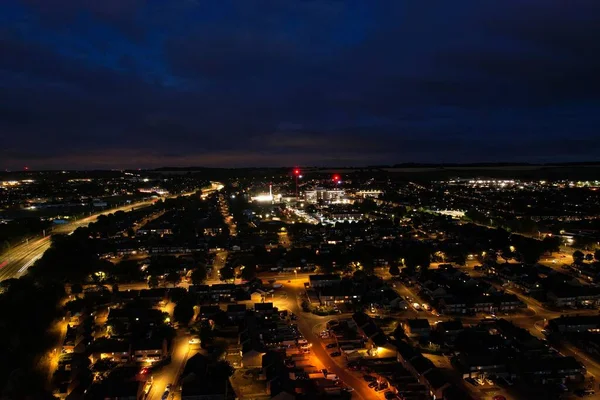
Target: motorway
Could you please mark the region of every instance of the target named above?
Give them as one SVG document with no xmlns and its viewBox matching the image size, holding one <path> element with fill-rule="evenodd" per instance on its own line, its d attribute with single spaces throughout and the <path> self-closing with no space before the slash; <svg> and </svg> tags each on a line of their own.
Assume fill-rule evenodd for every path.
<svg viewBox="0 0 600 400">
<path fill-rule="evenodd" d="M 50 235 L 45 236 L 37 239 L 32 239 L 13 247 L 8 251 L 4 253 L 0 256 L 0 262 L 6 262 L 6 264 L 0 271 L 0 281 L 12 278 L 17 278 L 23 275 L 27 270 L 51 245 Z M 76 230 L 77 228 L 86 226 L 95 221 L 99 216 L 114 213 L 120 211 L 130 211 L 134 208 L 137 209 L 149 206 L 154 203 L 156 199 L 152 200 L 129 204 L 125 206 L 109 209 L 63 225 L 58 225 L 54 228 L 52 233 L 57 234 L 68 234 Z"/>
<path fill-rule="evenodd" d="M 6 252 L 0 255 L 0 281 L 13 278 L 18 278 L 26 273 L 27 269 L 50 247 L 50 236 L 49 235 L 36 239 L 32 239 L 13 247 Z M 106 210 L 66 224 L 56 226 L 51 233 L 62 234 L 68 234 L 76 230 L 77 228 L 86 226 L 95 221 L 100 216 L 114 213 L 120 211 L 128 212 L 129 211 L 152 205 L 158 199 L 153 199 Z M 203 196 L 220 189 L 224 186 L 217 182 L 213 182 L 211 188 L 203 190 Z M 189 192 L 181 195 L 188 196 L 196 192 Z M 180 196 L 178 195 L 168 196 L 168 198 Z"/>
</svg>

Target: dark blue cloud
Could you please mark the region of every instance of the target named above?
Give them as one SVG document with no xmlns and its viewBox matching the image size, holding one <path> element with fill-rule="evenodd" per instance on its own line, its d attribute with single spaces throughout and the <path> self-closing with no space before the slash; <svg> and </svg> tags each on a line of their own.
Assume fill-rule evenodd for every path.
<svg viewBox="0 0 600 400">
<path fill-rule="evenodd" d="M 403 162 L 562 161 L 596 159 L 599 148 L 597 128 L 600 124 L 600 50 L 600 3 L 592 0 L 558 1 L 527 0 L 446 2 L 267 0 L 254 1 L 134 0 L 9 0 L 0 2 L 0 167 L 16 168 L 26 163 L 33 167 L 142 167 L 179 164 L 211 165 L 374 164 Z"/>
</svg>

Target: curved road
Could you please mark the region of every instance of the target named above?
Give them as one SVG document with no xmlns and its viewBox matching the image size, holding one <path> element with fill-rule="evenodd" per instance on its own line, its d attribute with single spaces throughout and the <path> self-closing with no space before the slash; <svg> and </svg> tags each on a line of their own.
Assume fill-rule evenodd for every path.
<svg viewBox="0 0 600 400">
<path fill-rule="evenodd" d="M 2 254 L 0 259 L 4 266 L 0 271 L 0 281 L 2 280 L 19 277 L 25 273 L 28 267 L 32 265 L 50 246 L 50 235 L 41 238 L 28 240 L 14 247 L 10 250 Z M 111 209 L 62 225 L 56 226 L 51 233 L 62 234 L 68 234 L 80 227 L 86 226 L 95 221 L 99 216 L 114 213 L 118 211 L 129 211 L 133 208 L 139 209 L 153 204 L 156 200 L 134 203 L 124 206 Z"/>
<path fill-rule="evenodd" d="M 18 278 L 26 273 L 27 269 L 50 247 L 50 235 L 37 239 L 31 239 L 14 247 L 8 251 L 0 255 L 0 281 L 13 278 Z M 134 209 L 150 206 L 159 199 L 153 199 L 115 208 L 109 209 L 69 223 L 55 227 L 52 233 L 68 234 L 80 227 L 86 226 L 95 221 L 100 216 L 122 211 L 128 212 Z M 219 190 L 224 186 L 217 182 L 212 182 L 211 189 L 203 189 L 203 195 Z M 161 198 L 162 199 L 176 197 L 181 195 L 186 196 L 191 195 L 196 192 L 188 192 L 190 193 L 179 194 Z"/>
</svg>

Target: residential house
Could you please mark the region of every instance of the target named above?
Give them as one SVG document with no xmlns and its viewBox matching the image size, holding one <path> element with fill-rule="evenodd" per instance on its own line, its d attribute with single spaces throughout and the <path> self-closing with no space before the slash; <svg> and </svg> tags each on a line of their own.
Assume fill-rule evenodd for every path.
<svg viewBox="0 0 600 400">
<path fill-rule="evenodd" d="M 167 341 L 165 338 L 155 337 L 150 338 L 145 338 L 134 340 L 132 344 L 133 357 L 136 362 L 151 362 L 149 363 L 160 361 L 168 357 Z"/>
<path fill-rule="evenodd" d="M 451 320 L 449 321 L 443 321 L 439 322 L 434 326 L 434 330 L 443 338 L 444 342 L 448 343 L 452 343 L 456 338 L 464 329 L 462 322 L 459 320 Z"/>
<path fill-rule="evenodd" d="M 227 307 L 227 311 L 226 311 L 228 318 L 234 321 L 236 321 L 243 320 L 246 314 L 247 309 L 245 304 L 228 304 Z"/>
<path fill-rule="evenodd" d="M 254 305 L 254 309 L 255 313 L 258 317 L 265 318 L 269 317 L 278 312 L 277 308 L 273 306 L 273 303 L 269 302 L 267 303 L 255 303 Z"/>
<path fill-rule="evenodd" d="M 451 386 L 451 385 L 440 370 L 436 368 L 433 368 L 426 372 L 422 376 L 422 383 L 426 386 L 428 390 L 430 395 L 435 399 L 443 398 L 445 390 Z"/>
<path fill-rule="evenodd" d="M 585 367 L 573 357 L 566 357 L 540 358 L 531 358 L 515 363 L 515 367 L 523 378 L 527 380 L 544 384 L 550 382 L 563 382 L 564 380 L 581 381 L 586 372 Z"/>
<path fill-rule="evenodd" d="M 431 331 L 431 327 L 427 319 L 409 319 L 403 322 L 402 321 L 402 326 L 407 336 L 411 338 L 428 338 Z"/>
<path fill-rule="evenodd" d="M 465 314 L 469 311 L 470 307 L 467 306 L 467 302 L 463 299 L 455 296 L 440 298 L 437 303 L 436 309 L 445 314 L 450 315 L 461 314 Z"/>
<path fill-rule="evenodd" d="M 85 396 L 86 399 L 121 400 L 138 400 L 142 396 L 143 386 L 137 381 L 124 381 L 115 378 L 103 380 L 99 383 L 93 384 L 87 392 Z"/>
<path fill-rule="evenodd" d="M 94 341 L 89 348 L 90 360 L 93 363 L 101 359 L 110 361 L 121 364 L 127 364 L 131 359 L 131 346 L 129 342 L 124 340 L 119 340 L 102 338 Z"/>
<path fill-rule="evenodd" d="M 74 350 L 78 342 L 77 338 L 78 340 L 77 328 L 69 326 L 68 324 L 67 328 L 64 341 L 63 340 L 62 351 L 65 353 L 72 353 Z"/>
<path fill-rule="evenodd" d="M 198 316 L 202 319 L 209 319 L 213 317 L 222 311 L 219 305 L 204 305 L 200 307 L 200 311 Z"/>
<path fill-rule="evenodd" d="M 341 280 L 340 275 L 334 274 L 325 274 L 321 275 L 309 275 L 309 281 L 310 287 L 315 288 L 320 288 L 330 286 L 335 286 L 340 284 Z"/>
<path fill-rule="evenodd" d="M 576 286 L 568 284 L 564 284 L 560 285 L 556 285 L 548 290 L 547 297 L 549 302 L 558 307 L 572 306 L 572 307 L 586 303 L 589 304 L 598 304 L 600 301 L 600 288 L 589 286 Z"/>
<path fill-rule="evenodd" d="M 435 369 L 433 362 L 421 355 L 419 355 L 410 360 L 410 362 L 406 365 L 407 370 L 417 377 L 422 384 L 424 380 L 423 377 L 428 371 Z"/>
<path fill-rule="evenodd" d="M 188 289 L 189 293 L 197 296 L 201 298 L 207 298 L 210 294 L 210 286 L 208 285 L 190 285 Z"/>
<path fill-rule="evenodd" d="M 167 296 L 166 290 L 162 288 L 154 288 L 150 289 L 143 289 L 139 291 L 139 298 L 146 301 L 150 302 L 152 304 L 157 304 L 166 300 Z"/>
<path fill-rule="evenodd" d="M 560 333 L 579 332 L 592 332 L 596 333 L 600 332 L 600 315 L 590 315 L 588 316 L 563 316 L 550 320 L 547 327 L 551 331 Z"/>
<path fill-rule="evenodd" d="M 462 373 L 463 378 L 470 377 L 477 377 L 485 375 L 502 375 L 506 374 L 507 362 L 505 355 L 495 352 L 470 352 L 472 353 L 461 352 L 457 359 L 457 364 L 458 370 Z"/>
<path fill-rule="evenodd" d="M 520 302 L 519 298 L 514 294 L 501 293 L 503 294 L 498 294 L 490 297 L 494 300 L 494 310 L 503 312 L 507 312 L 514 311 L 527 306 L 521 301 Z"/>
<path fill-rule="evenodd" d="M 231 301 L 234 297 L 236 289 L 236 284 L 215 284 L 210 286 L 210 294 L 211 298 L 215 301 Z"/>
<path fill-rule="evenodd" d="M 332 286 L 326 286 L 317 290 L 317 294 L 321 305 L 328 306 L 332 306 L 338 304 L 347 304 L 358 303 L 361 298 L 361 294 L 353 289 L 352 287 Z"/>
<path fill-rule="evenodd" d="M 262 361 L 263 357 L 266 353 L 257 350 L 253 348 L 250 348 L 246 351 L 242 351 L 242 364 L 243 368 L 260 368 L 262 365 Z"/>
</svg>

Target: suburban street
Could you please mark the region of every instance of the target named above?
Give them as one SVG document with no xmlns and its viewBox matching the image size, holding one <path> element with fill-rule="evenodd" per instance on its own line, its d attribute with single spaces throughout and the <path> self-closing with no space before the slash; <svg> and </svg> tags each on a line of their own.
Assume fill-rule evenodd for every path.
<svg viewBox="0 0 600 400">
<path fill-rule="evenodd" d="M 307 280 L 305 276 L 296 278 L 289 276 L 283 284 L 283 288 L 273 298 L 273 304 L 281 310 L 285 309 L 289 310 L 298 316 L 297 322 L 299 330 L 308 342 L 312 344 L 312 349 L 311 360 L 316 368 L 325 368 L 330 372 L 337 375 L 346 385 L 354 388 L 352 395 L 353 398 L 366 400 L 377 396 L 373 390 L 369 388 L 366 382 L 356 376 L 343 366 L 338 364 L 335 360 L 331 358 L 318 335 L 322 325 L 333 317 L 325 317 L 303 312 L 299 304 L 299 296 L 304 290 L 303 284 Z M 286 293 L 285 297 L 278 294 L 281 292 Z"/>
<path fill-rule="evenodd" d="M 189 334 L 185 333 L 183 329 L 178 329 L 176 338 L 173 341 L 172 359 L 171 363 L 161 368 L 157 373 L 153 374 L 153 385 L 147 398 L 149 400 L 161 400 L 163 394 L 167 385 L 171 383 L 172 387 L 170 394 L 169 399 L 178 399 L 181 397 L 180 388 L 177 384 L 179 378 L 184 369 L 187 360 L 189 356 L 195 354 L 195 350 L 199 349 L 199 345 L 193 345 L 189 344 Z"/>
</svg>

